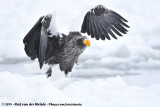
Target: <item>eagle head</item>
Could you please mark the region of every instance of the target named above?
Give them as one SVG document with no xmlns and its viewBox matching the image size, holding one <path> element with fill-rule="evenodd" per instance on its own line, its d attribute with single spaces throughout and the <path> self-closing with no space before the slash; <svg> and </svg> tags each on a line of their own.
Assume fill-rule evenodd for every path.
<svg viewBox="0 0 160 107">
<path fill-rule="evenodd" d="M 70 32 L 68 36 L 70 36 L 68 37 L 72 39 L 71 40 L 74 44 L 75 45 L 81 48 L 85 48 L 86 46 L 90 47 L 90 43 L 89 39 L 85 36 L 83 36 L 78 32 Z"/>
</svg>

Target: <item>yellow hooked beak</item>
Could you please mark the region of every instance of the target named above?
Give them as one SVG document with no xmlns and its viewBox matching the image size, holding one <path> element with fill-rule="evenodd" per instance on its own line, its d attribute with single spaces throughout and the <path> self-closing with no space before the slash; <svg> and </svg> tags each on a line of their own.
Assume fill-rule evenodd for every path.
<svg viewBox="0 0 160 107">
<path fill-rule="evenodd" d="M 87 39 L 86 39 L 82 42 L 89 47 L 90 47 L 90 41 Z"/>
</svg>

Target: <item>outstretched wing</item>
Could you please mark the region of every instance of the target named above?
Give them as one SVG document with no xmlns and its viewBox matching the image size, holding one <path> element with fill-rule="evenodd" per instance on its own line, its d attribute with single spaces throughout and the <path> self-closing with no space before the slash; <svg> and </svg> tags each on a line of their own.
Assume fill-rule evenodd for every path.
<svg viewBox="0 0 160 107">
<path fill-rule="evenodd" d="M 125 29 L 130 27 L 124 22 L 128 22 L 127 20 L 117 13 L 113 11 L 108 9 L 101 5 L 98 5 L 98 6 L 93 9 L 92 9 L 89 11 L 87 13 L 84 18 L 83 23 L 81 27 L 81 32 L 84 33 L 88 33 L 86 34 L 91 35 L 92 38 L 96 38 L 96 40 L 103 39 L 101 40 L 105 40 L 106 37 L 109 41 L 111 39 L 109 35 L 110 35 L 115 39 L 117 39 L 118 38 L 114 35 L 117 34 L 118 36 L 122 36 L 122 34 L 126 34 L 127 33 L 127 29 Z"/>
<path fill-rule="evenodd" d="M 40 17 L 36 24 L 33 27 L 25 37 L 23 41 L 23 42 L 25 45 L 25 51 L 28 56 L 31 57 L 32 60 L 36 59 L 37 58 L 38 58 L 40 66 L 41 69 L 45 60 L 45 55 L 47 47 L 48 36 L 50 32 L 48 31 L 48 27 L 49 28 L 52 16 L 51 15 L 47 15 L 45 16 Z"/>
</svg>

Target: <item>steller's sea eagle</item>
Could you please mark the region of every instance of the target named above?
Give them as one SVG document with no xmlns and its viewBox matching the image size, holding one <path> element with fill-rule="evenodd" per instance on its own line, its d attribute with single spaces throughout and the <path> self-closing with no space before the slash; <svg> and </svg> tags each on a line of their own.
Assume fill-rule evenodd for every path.
<svg viewBox="0 0 160 107">
<path fill-rule="evenodd" d="M 80 32 L 76 31 L 72 31 L 67 35 L 58 33 L 56 35 L 51 32 L 49 28 L 53 23 L 49 23 L 52 21 L 52 15 L 50 14 L 40 17 L 36 24 L 33 27 L 24 38 L 23 42 L 25 46 L 25 51 L 28 56 L 33 60 L 37 58 L 39 62 L 40 68 L 41 69 L 44 63 L 50 65 L 59 64 L 60 70 L 65 72 L 63 73 L 68 74 L 68 72 L 71 72 L 74 65 L 77 61 L 80 55 L 84 51 L 87 46 L 90 46 L 90 42 L 87 37 L 81 35 L 81 33 L 86 33 L 97 40 L 101 39 L 103 40 L 108 39 L 109 41 L 111 36 L 115 39 L 117 39 L 118 38 L 114 35 L 117 34 L 118 36 L 122 36 L 122 34 L 126 34 L 127 30 L 128 29 L 125 29 L 130 27 L 124 22 L 128 22 L 127 20 L 117 13 L 115 11 L 108 9 L 101 5 L 99 5 L 87 12 L 84 18 L 83 23 L 81 27 L 81 31 Z M 51 67 L 46 71 L 47 77 L 50 77 L 52 72 Z"/>
</svg>

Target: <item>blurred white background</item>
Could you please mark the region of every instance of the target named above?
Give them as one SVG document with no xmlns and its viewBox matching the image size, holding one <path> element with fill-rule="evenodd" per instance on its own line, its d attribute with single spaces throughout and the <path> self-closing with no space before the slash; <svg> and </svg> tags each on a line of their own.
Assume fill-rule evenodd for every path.
<svg viewBox="0 0 160 107">
<path fill-rule="evenodd" d="M 158 0 L 90 0 L 17 0 L 0 0 L 0 78 L 0 85 L 4 88 L 0 88 L 0 101 L 17 101 L 28 102 L 32 101 L 65 102 L 81 102 L 84 106 L 89 107 L 93 106 L 110 107 L 159 107 L 160 105 L 160 41 L 160 1 Z M 80 30 L 80 26 L 82 22 L 83 18 L 89 7 L 97 4 L 101 4 L 117 12 L 129 21 L 128 25 L 131 27 L 129 30 L 128 34 L 118 38 L 118 40 L 104 41 L 97 41 L 90 38 L 91 43 L 91 47 L 86 49 L 86 51 L 79 57 L 79 65 L 74 67 L 72 75 L 70 78 L 66 78 L 62 75 L 57 67 L 53 68 L 53 77 L 50 79 L 46 79 L 44 72 L 45 68 L 40 71 L 38 67 L 38 63 L 29 59 L 24 51 L 23 39 L 24 37 L 39 18 L 41 16 L 51 12 L 56 12 L 56 25 L 61 33 L 67 33 L 72 29 Z M 41 98 L 37 97 L 41 95 Z M 15 88 L 15 84 L 17 84 Z"/>
</svg>

